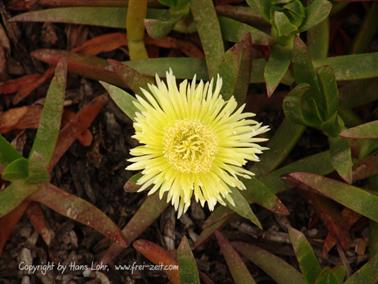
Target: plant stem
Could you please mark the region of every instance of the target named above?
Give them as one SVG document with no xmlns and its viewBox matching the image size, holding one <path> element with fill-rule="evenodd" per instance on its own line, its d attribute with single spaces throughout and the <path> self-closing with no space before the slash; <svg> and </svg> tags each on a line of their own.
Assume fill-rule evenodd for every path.
<svg viewBox="0 0 378 284">
<path fill-rule="evenodd" d="M 147 13 L 147 0 L 130 0 L 128 4 L 127 14 L 126 21 L 126 26 L 128 37 L 129 55 L 131 60 L 135 60 L 144 59 L 148 58 L 147 52 L 143 41 L 144 37 L 144 19 Z"/>
</svg>

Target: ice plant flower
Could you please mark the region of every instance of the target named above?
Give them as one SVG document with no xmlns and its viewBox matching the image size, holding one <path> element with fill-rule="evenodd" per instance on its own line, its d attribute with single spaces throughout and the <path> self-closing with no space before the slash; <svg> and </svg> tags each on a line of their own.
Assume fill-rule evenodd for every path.
<svg viewBox="0 0 378 284">
<path fill-rule="evenodd" d="M 156 74 L 156 85 L 149 85 L 149 91 L 141 89 L 144 96 L 136 95 L 135 105 L 138 110 L 134 121 L 135 137 L 141 144 L 129 151 L 133 157 L 128 160 L 131 164 L 125 169 L 130 170 L 142 170 L 142 175 L 137 182 L 141 186 L 139 191 L 149 189 L 149 194 L 159 191 L 160 199 L 167 191 L 167 202 L 171 202 L 178 213 L 178 217 L 187 210 L 191 203 L 192 195 L 203 207 L 206 203 L 211 211 L 217 202 L 226 206 L 225 200 L 233 204 L 230 194 L 232 188 L 242 190 L 246 188 L 239 177 L 248 178 L 254 174 L 242 167 L 249 161 L 259 161 L 258 155 L 266 148 L 255 143 L 268 140 L 257 136 L 270 129 L 250 118 L 256 115 L 248 112 L 243 113 L 244 105 L 239 108 L 234 97 L 226 101 L 221 96 L 222 79 L 218 76 L 214 84 L 214 79 L 206 83 L 201 81 L 197 85 L 195 77 L 191 83 L 186 80 L 177 86 L 176 79 L 171 70 L 166 75 L 168 84 L 164 84 Z"/>
</svg>

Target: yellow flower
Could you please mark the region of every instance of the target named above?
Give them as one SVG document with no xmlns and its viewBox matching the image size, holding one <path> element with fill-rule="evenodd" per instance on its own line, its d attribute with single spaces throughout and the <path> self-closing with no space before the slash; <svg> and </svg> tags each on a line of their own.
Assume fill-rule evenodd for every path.
<svg viewBox="0 0 378 284">
<path fill-rule="evenodd" d="M 244 105 L 238 108 L 236 100 L 232 98 L 226 102 L 221 95 L 222 79 L 218 76 L 214 87 L 214 81 L 196 84 L 196 78 L 189 84 L 186 79 L 177 87 L 176 80 L 171 70 L 166 74 L 167 80 L 167 85 L 156 76 L 156 85 L 149 85 L 149 91 L 142 89 L 144 97 L 137 95 L 135 104 L 138 110 L 134 123 L 135 133 L 134 137 L 142 144 L 132 149 L 130 153 L 133 157 L 128 160 L 133 163 L 126 170 L 142 170 L 142 176 L 137 182 L 141 187 L 139 191 L 149 189 L 149 194 L 159 191 L 160 199 L 167 191 L 167 202 L 171 202 L 178 212 L 178 217 L 188 209 L 193 195 L 203 207 L 207 201 L 208 209 L 213 210 L 217 202 L 224 205 L 226 200 L 233 205 L 233 201 L 230 196 L 231 188 L 246 189 L 239 177 L 248 178 L 254 174 L 242 167 L 249 161 L 259 161 L 258 155 L 266 148 L 255 143 L 268 140 L 256 136 L 268 131 L 268 127 L 251 119 L 256 114 L 250 113 L 243 113 Z"/>
</svg>

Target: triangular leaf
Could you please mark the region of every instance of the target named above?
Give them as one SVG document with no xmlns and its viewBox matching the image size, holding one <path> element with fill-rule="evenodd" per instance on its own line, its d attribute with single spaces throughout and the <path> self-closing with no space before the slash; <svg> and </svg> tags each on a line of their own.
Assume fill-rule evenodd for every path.
<svg viewBox="0 0 378 284">
<path fill-rule="evenodd" d="M 3 170 L 2 175 L 2 179 L 4 180 L 11 181 L 19 179 L 23 179 L 27 178 L 28 174 L 28 160 L 22 157 L 21 157 L 8 164 L 6 168 Z"/>
<path fill-rule="evenodd" d="M 8 165 L 8 164 L 17 159 L 21 158 L 22 156 L 1 134 L 0 136 L 0 164 L 2 164 L 4 166 Z"/>
<path fill-rule="evenodd" d="M 320 265 L 309 242 L 307 240 L 303 233 L 295 229 L 290 227 L 289 230 L 289 236 L 300 268 L 308 284 L 313 284 L 319 275 L 321 270 Z"/>
<path fill-rule="evenodd" d="M 200 284 L 200 281 L 199 274 L 196 261 L 194 257 L 188 241 L 185 235 L 182 239 L 177 251 L 177 256 L 179 264 L 179 269 L 180 283 L 183 284 Z"/>
<path fill-rule="evenodd" d="M 239 215 L 249 220 L 261 229 L 262 229 L 262 226 L 256 215 L 253 212 L 248 202 L 238 189 L 234 188 L 232 189 L 231 190 L 230 196 L 232 199 L 234 204 L 231 204 L 231 203 L 227 201 L 227 206 Z"/>
<path fill-rule="evenodd" d="M 136 98 L 135 98 L 127 92 L 113 85 L 104 82 L 100 82 L 105 89 L 106 89 L 113 100 L 117 105 L 131 120 L 135 120 L 135 115 L 138 110 L 135 104 L 137 102 Z"/>
<path fill-rule="evenodd" d="M 55 71 L 55 75 L 51 83 L 47 93 L 39 125 L 29 157 L 29 175 L 28 182 L 33 183 L 38 183 L 49 179 L 48 166 L 52 157 L 59 134 L 63 109 L 64 97 L 65 93 L 67 70 L 67 63 L 65 60 L 61 60 L 57 65 Z"/>
</svg>

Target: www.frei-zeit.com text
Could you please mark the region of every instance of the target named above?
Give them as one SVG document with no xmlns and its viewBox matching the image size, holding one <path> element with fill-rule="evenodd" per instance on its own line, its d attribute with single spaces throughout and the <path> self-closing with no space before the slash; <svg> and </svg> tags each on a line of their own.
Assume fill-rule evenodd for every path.
<svg viewBox="0 0 378 284">
<path fill-rule="evenodd" d="M 67 273 L 75 271 L 81 271 L 85 272 L 92 271 L 98 271 L 105 272 L 110 271 L 111 268 L 117 271 L 128 271 L 132 274 L 136 271 L 159 271 L 174 270 L 178 270 L 179 266 L 177 265 L 151 264 L 139 264 L 135 262 L 128 264 L 115 264 L 110 267 L 108 264 L 98 263 L 93 262 L 89 265 L 78 264 L 74 262 L 66 264 L 62 263 L 47 262 L 46 264 L 28 264 L 22 261 L 17 265 L 19 270 L 29 274 L 41 273 L 42 275 L 46 275 L 48 271 L 54 271 L 61 274 Z"/>
</svg>

